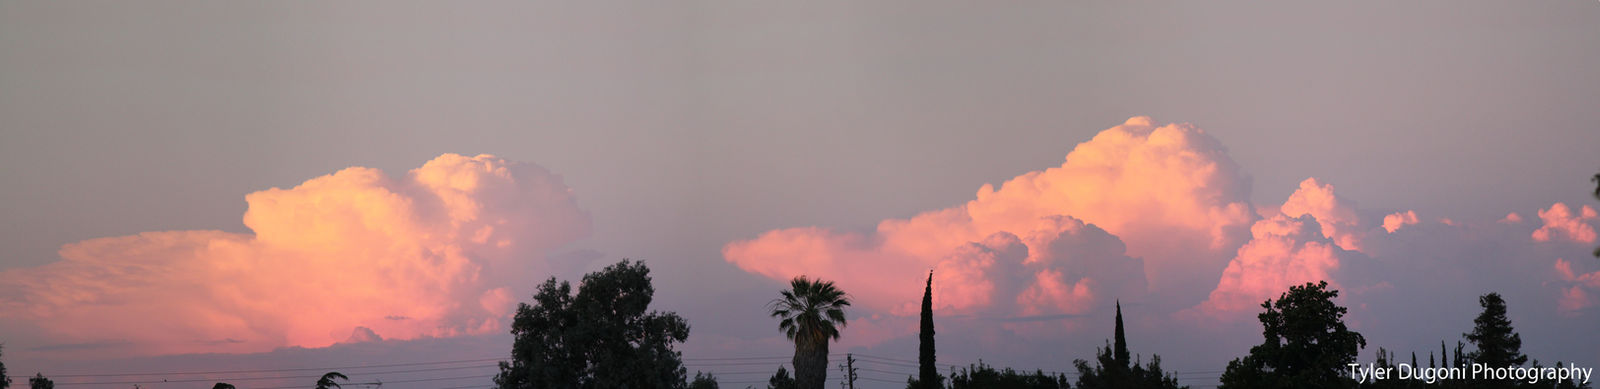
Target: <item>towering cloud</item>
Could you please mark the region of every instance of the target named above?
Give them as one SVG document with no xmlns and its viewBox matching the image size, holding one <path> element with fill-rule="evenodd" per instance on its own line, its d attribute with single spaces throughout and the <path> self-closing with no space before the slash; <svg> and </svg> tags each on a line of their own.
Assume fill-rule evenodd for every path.
<svg viewBox="0 0 1600 389">
<path fill-rule="evenodd" d="M 1080 313 L 1116 297 L 1143 296 L 1148 285 L 1154 288 L 1171 287 L 1161 281 L 1195 283 L 1193 272 L 1216 274 L 1231 251 L 1246 239 L 1245 230 L 1255 218 L 1247 202 L 1249 182 L 1216 139 L 1189 125 L 1156 126 L 1148 117 L 1135 117 L 1075 147 L 1061 166 L 1023 174 L 996 187 L 984 185 L 973 200 L 959 206 L 881 222 L 872 234 L 841 233 L 813 227 L 769 231 L 751 240 L 729 243 L 723 250 L 726 259 L 745 270 L 779 280 L 803 274 L 837 280 L 868 306 L 905 314 L 915 313 L 921 269 L 935 268 L 935 305 L 942 309 L 1006 316 L 1050 315 Z"/>
<path fill-rule="evenodd" d="M 36 323 L 40 330 L 65 343 L 126 344 L 142 353 L 263 351 L 282 346 L 320 347 L 347 340 L 406 339 L 493 331 L 514 306 L 511 284 L 547 273 L 541 253 L 587 235 L 590 221 L 559 177 L 540 167 L 483 155 L 473 157 L 445 154 L 398 178 L 374 169 L 354 167 L 307 181 L 291 189 L 274 188 L 246 195 L 248 210 L 242 219 L 253 235 L 212 231 L 165 231 L 83 241 L 63 246 L 59 262 L 0 273 L 0 316 Z"/>
</svg>

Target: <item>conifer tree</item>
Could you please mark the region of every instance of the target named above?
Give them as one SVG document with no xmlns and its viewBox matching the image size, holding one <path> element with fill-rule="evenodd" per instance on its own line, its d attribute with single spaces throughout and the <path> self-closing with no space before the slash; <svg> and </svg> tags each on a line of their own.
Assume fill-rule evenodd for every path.
<svg viewBox="0 0 1600 389">
<path fill-rule="evenodd" d="M 930 271 L 925 288 L 925 292 L 922 300 L 919 357 L 919 373 L 917 379 L 911 381 L 911 386 L 915 388 L 934 389 L 943 387 L 943 377 L 937 372 L 936 361 L 935 332 L 933 323 L 931 293 L 932 271 Z"/>
<path fill-rule="evenodd" d="M 1520 366 L 1527 362 L 1528 357 L 1520 352 L 1521 341 L 1520 334 L 1515 332 L 1507 315 L 1506 303 L 1498 293 L 1489 293 L 1478 298 L 1484 310 L 1474 321 L 1475 325 L 1472 332 L 1462 335 L 1474 345 L 1476 350 L 1467 355 L 1473 362 L 1495 367 Z"/>
</svg>

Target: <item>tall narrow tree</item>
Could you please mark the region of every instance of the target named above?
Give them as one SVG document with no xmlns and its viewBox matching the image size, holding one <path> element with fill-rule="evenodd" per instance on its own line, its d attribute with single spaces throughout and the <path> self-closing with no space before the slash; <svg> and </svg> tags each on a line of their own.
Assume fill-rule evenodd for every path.
<svg viewBox="0 0 1600 389">
<path fill-rule="evenodd" d="M 795 353 L 792 361 L 799 389 L 823 389 L 826 380 L 827 360 L 829 342 L 839 338 L 841 329 L 848 323 L 843 309 L 851 305 L 850 298 L 831 281 L 811 280 L 803 275 L 791 280 L 790 289 L 781 291 L 781 298 L 772 301 L 771 316 L 781 319 L 779 324 L 780 330 L 795 343 Z"/>
<path fill-rule="evenodd" d="M 933 274 L 930 270 L 926 285 L 921 308 L 921 322 L 920 335 L 919 370 L 918 377 L 910 382 L 912 388 L 934 389 L 943 387 L 943 377 L 938 373 L 936 362 L 935 332 L 932 313 L 931 283 Z"/>
<path fill-rule="evenodd" d="M 1130 355 L 1126 341 L 1122 313 L 1120 307 L 1120 299 L 1116 303 L 1115 325 L 1114 334 L 1114 352 L 1113 356 L 1118 366 L 1127 367 L 1130 363 Z"/>
</svg>

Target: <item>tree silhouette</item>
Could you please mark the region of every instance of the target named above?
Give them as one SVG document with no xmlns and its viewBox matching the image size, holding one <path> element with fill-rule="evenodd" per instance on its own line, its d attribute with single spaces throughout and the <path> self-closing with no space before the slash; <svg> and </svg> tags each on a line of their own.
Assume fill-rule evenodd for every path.
<svg viewBox="0 0 1600 389">
<path fill-rule="evenodd" d="M 344 380 L 348 382 L 349 378 L 341 373 L 337 372 L 327 372 L 316 382 L 316 389 L 320 389 L 341 388 L 341 385 L 335 380 Z"/>
<path fill-rule="evenodd" d="M 1065 375 L 1059 373 L 1047 374 L 1039 370 L 1032 373 L 1020 373 L 1010 368 L 997 370 L 979 360 L 979 364 L 959 369 L 950 375 L 950 389 L 1067 389 L 1071 387 Z"/>
<path fill-rule="evenodd" d="M 719 389 L 719 385 L 714 375 L 710 373 L 701 374 L 702 372 L 697 371 L 692 381 L 687 387 L 689 389 Z"/>
<path fill-rule="evenodd" d="M 1109 344 L 1104 348 L 1097 348 L 1097 365 L 1091 368 L 1086 360 L 1077 359 L 1073 363 L 1079 374 L 1077 387 L 1090 389 L 1103 388 L 1110 389 L 1133 388 L 1180 388 L 1175 375 L 1166 374 L 1161 367 L 1159 355 L 1153 355 L 1150 364 L 1142 366 L 1131 358 L 1127 345 L 1119 301 L 1116 310 L 1114 336 L 1114 344 Z"/>
<path fill-rule="evenodd" d="M 534 297 L 534 305 L 520 304 L 511 326 L 514 341 L 511 361 L 499 363 L 500 371 L 494 382 L 502 389 L 543 388 L 682 388 L 686 385 L 681 353 L 673 349 L 675 343 L 683 342 L 689 334 L 688 323 L 675 313 L 648 311 L 654 291 L 648 269 L 643 262 L 631 263 L 625 259 L 598 272 L 585 275 L 575 296 L 570 284 L 551 278 L 541 285 Z"/>
<path fill-rule="evenodd" d="M 40 373 L 36 373 L 35 377 L 29 379 L 29 383 L 30 389 L 53 389 L 54 385 L 53 381 L 47 378 Z"/>
<path fill-rule="evenodd" d="M 1257 316 L 1263 326 L 1264 343 L 1251 348 L 1248 356 L 1230 362 L 1221 378 L 1222 384 L 1219 388 L 1349 388 L 1355 386 L 1355 381 L 1349 378 L 1346 365 L 1355 361 L 1358 351 L 1366 345 L 1365 337 L 1348 329 L 1341 319 L 1348 310 L 1331 301 L 1338 295 L 1338 290 L 1328 290 L 1326 280 L 1316 284 L 1309 283 L 1292 287 L 1276 301 L 1268 300 L 1261 305 L 1266 311 Z"/>
<path fill-rule="evenodd" d="M 12 381 L 10 377 L 6 375 L 6 370 L 3 361 L 0 361 L 0 389 L 5 389 L 9 387 Z M 3 357 L 3 344 L 0 344 L 0 357 Z"/>
<path fill-rule="evenodd" d="M 1596 173 L 1591 179 L 1591 181 L 1596 183 L 1596 187 L 1594 195 L 1597 199 L 1600 199 L 1600 173 Z M 1596 257 L 1600 257 L 1600 247 L 1597 247 L 1593 254 Z"/>
<path fill-rule="evenodd" d="M 791 377 L 788 370 L 784 367 L 780 366 L 776 372 L 769 379 L 768 389 L 796 389 L 798 385 L 795 379 Z"/>
<path fill-rule="evenodd" d="M 1521 339 L 1519 334 L 1515 332 L 1507 315 L 1506 303 L 1498 293 L 1489 293 L 1478 298 L 1483 311 L 1474 321 L 1473 332 L 1462 334 L 1476 349 L 1466 356 L 1474 362 L 1496 367 L 1519 366 L 1527 362 L 1528 357 L 1520 353 Z"/>
<path fill-rule="evenodd" d="M 781 291 L 781 298 L 772 301 L 771 316 L 780 319 L 779 327 L 786 337 L 794 341 L 796 349 L 792 362 L 795 369 L 796 381 L 800 389 L 822 389 L 826 380 L 827 361 L 829 341 L 839 339 L 841 328 L 847 324 L 843 309 L 851 305 L 849 298 L 830 281 L 811 280 L 804 276 L 791 279 L 790 289 Z"/>
<path fill-rule="evenodd" d="M 921 322 L 919 343 L 919 368 L 918 377 L 908 378 L 908 389 L 937 389 L 943 387 L 943 376 L 938 373 L 936 363 L 935 333 L 932 315 L 931 286 L 932 278 L 932 272 L 930 270 L 921 307 Z"/>
<path fill-rule="evenodd" d="M 212 389 L 235 389 L 237 388 L 233 385 L 228 383 L 219 382 L 214 385 Z"/>
</svg>

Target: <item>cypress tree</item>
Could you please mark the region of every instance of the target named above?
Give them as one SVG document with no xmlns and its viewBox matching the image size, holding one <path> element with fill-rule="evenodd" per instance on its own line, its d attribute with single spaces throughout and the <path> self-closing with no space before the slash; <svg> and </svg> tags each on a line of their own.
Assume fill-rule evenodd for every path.
<svg viewBox="0 0 1600 389">
<path fill-rule="evenodd" d="M 1126 341 L 1122 316 L 1120 308 L 1120 301 L 1116 301 L 1116 308 L 1114 337 L 1114 359 L 1119 367 L 1124 368 L 1130 366 L 1130 359 L 1129 352 Z"/>
<path fill-rule="evenodd" d="M 930 270 L 926 285 L 921 308 L 921 319 L 919 365 L 919 382 L 922 388 L 942 388 L 942 376 L 938 373 L 936 365 L 935 333 L 932 314 L 931 285 L 933 272 Z"/>
</svg>

